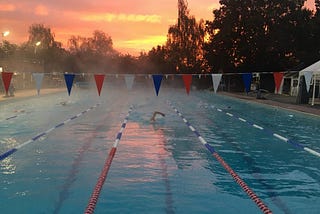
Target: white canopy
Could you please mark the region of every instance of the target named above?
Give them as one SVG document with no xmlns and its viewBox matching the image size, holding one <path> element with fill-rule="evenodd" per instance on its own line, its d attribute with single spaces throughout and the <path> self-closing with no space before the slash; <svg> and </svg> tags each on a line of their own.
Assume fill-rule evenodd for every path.
<svg viewBox="0 0 320 214">
<path fill-rule="evenodd" d="M 320 75 L 320 60 L 311 65 L 305 68 L 299 72 L 299 76 L 304 75 L 305 72 L 310 71 L 308 72 L 313 72 L 313 75 Z"/>
<path fill-rule="evenodd" d="M 310 87 L 311 81 L 313 84 L 313 90 L 312 103 L 310 104 L 314 105 L 315 91 L 316 84 L 317 80 L 320 80 L 320 60 L 305 68 L 299 72 L 299 81 L 300 83 L 300 78 L 303 74 L 305 77 L 307 88 L 308 90 Z"/>
</svg>

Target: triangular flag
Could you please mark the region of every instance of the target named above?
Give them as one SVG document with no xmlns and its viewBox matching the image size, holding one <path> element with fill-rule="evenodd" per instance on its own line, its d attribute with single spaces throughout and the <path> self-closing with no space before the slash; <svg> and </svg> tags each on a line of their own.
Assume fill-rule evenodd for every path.
<svg viewBox="0 0 320 214">
<path fill-rule="evenodd" d="M 44 75 L 44 73 L 34 73 L 32 74 L 34 79 L 35 79 L 37 92 L 38 96 L 40 94 L 40 90 L 41 88 Z"/>
<path fill-rule="evenodd" d="M 243 81 L 245 86 L 245 90 L 247 94 L 250 90 L 252 77 L 252 73 L 246 73 L 242 74 Z"/>
<path fill-rule="evenodd" d="M 95 74 L 94 76 L 98 92 L 99 96 L 100 96 L 101 91 L 104 81 L 105 75 L 103 74 Z"/>
<path fill-rule="evenodd" d="M 276 91 L 276 93 L 279 93 L 280 87 L 283 79 L 284 73 L 282 72 L 275 72 L 273 73 L 275 85 Z"/>
<path fill-rule="evenodd" d="M 186 90 L 187 94 L 189 95 L 191 83 L 192 83 L 192 75 L 190 74 L 186 74 L 182 75 L 183 80 Z"/>
<path fill-rule="evenodd" d="M 222 74 L 212 74 L 212 78 L 213 84 L 214 93 L 216 93 L 222 77 Z"/>
<path fill-rule="evenodd" d="M 66 84 L 68 91 L 68 95 L 70 96 L 71 91 L 73 83 L 73 82 L 75 75 L 76 74 L 64 74 Z"/>
<path fill-rule="evenodd" d="M 156 92 L 157 97 L 158 95 L 161 83 L 163 76 L 161 75 L 152 75 L 154 85 Z"/>
<path fill-rule="evenodd" d="M 13 73 L 11 72 L 2 72 L 2 79 L 6 93 L 7 94 L 8 92 L 12 77 Z"/>
<path fill-rule="evenodd" d="M 129 90 L 132 89 L 134 81 L 134 75 L 127 74 L 129 75 L 125 75 L 125 82 L 128 90 L 129 88 Z"/>
<path fill-rule="evenodd" d="M 313 72 L 311 71 L 306 71 L 304 74 L 306 86 L 307 87 L 307 91 L 309 92 L 311 83 L 311 79 L 313 75 Z"/>
</svg>

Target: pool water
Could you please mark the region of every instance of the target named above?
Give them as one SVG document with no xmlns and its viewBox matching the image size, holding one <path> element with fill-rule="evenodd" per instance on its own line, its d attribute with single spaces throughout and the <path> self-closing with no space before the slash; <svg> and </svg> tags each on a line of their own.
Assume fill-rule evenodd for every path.
<svg viewBox="0 0 320 214">
<path fill-rule="evenodd" d="M 2 102 L 0 114 L 0 154 L 15 147 L 98 103 L 102 104 L 33 142 L 22 147 L 16 152 L 0 162 L 0 203 L 1 213 L 83 213 L 114 141 L 131 104 L 134 109 L 130 115 L 94 213 L 260 213 L 259 209 L 229 174 L 199 141 L 196 137 L 167 103 L 168 99 L 176 107 L 201 135 L 274 213 L 318 213 L 320 209 L 320 158 L 280 140 L 261 130 L 256 129 L 217 110 L 219 108 L 242 117 L 316 151 L 320 152 L 320 118 L 308 115 L 238 100 L 207 91 L 192 91 L 188 96 L 183 89 L 162 88 L 157 98 L 153 88 L 128 90 L 106 86 L 99 98 L 95 90 L 73 89 L 70 98 L 66 92 L 24 99 Z M 154 124 L 149 121 L 154 111 L 161 111 L 167 115 L 163 118 L 158 118 Z M 8 120 L 13 114 L 18 116 Z"/>
</svg>

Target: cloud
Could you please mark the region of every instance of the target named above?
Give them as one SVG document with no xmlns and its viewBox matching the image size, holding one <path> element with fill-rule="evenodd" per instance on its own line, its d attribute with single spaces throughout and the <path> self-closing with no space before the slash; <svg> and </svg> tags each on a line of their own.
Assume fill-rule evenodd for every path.
<svg viewBox="0 0 320 214">
<path fill-rule="evenodd" d="M 155 23 L 160 23 L 161 21 L 161 16 L 157 15 L 152 15 L 132 14 L 126 14 L 122 13 L 118 14 L 112 13 L 102 13 L 98 14 L 97 13 L 93 14 L 86 14 L 81 16 L 80 19 L 84 21 L 103 22 L 136 22 Z"/>
<path fill-rule="evenodd" d="M 154 36 L 147 36 L 143 38 L 139 39 L 135 39 L 123 41 L 122 45 L 123 44 L 126 45 L 128 47 L 132 46 L 136 47 L 138 45 L 158 45 L 158 44 L 160 45 L 166 42 L 167 38 L 166 36 L 161 35 L 158 35 Z"/>
<path fill-rule="evenodd" d="M 118 49 L 121 51 L 126 50 L 130 50 L 131 54 L 137 55 L 141 52 L 139 51 L 147 51 L 151 50 L 151 48 L 155 47 L 158 45 L 162 45 L 166 42 L 167 38 L 166 36 L 162 35 L 152 35 L 148 36 L 141 37 L 138 39 L 129 39 L 117 41 L 114 42 L 116 47 L 116 49 Z"/>
<path fill-rule="evenodd" d="M 78 1 L 72 0 L 40 0 L 0 0 L 0 28 L 12 32 L 7 40 L 14 43 L 20 43 L 28 40 L 28 26 L 34 23 L 42 23 L 51 28 L 55 35 L 56 40 L 66 45 L 71 35 L 80 35 L 86 37 L 90 37 L 95 29 L 102 30 L 111 36 L 116 49 L 136 53 L 141 50 L 148 50 L 153 47 L 158 45 L 164 44 L 166 40 L 166 35 L 169 26 L 177 22 L 177 2 L 170 0 L 153 1 L 147 0 L 137 0 L 133 1 L 123 0 L 110 1 L 92 0 L 82 0 Z M 218 0 L 188 0 L 190 8 L 190 13 L 197 18 L 212 19 L 212 7 L 218 4 Z"/>
<path fill-rule="evenodd" d="M 16 10 L 16 8 L 14 4 L 1 4 L 0 2 L 0 11 L 7 12 L 11 12 Z"/>
<path fill-rule="evenodd" d="M 42 5 L 37 5 L 35 8 L 35 14 L 41 16 L 47 16 L 49 14 L 48 11 L 47 7 L 46 7 Z"/>
</svg>

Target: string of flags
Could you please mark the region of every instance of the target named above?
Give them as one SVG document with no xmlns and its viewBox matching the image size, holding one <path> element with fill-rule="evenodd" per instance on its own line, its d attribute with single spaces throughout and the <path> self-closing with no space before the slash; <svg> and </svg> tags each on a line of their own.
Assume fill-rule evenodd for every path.
<svg viewBox="0 0 320 214">
<path fill-rule="evenodd" d="M 148 75 L 153 77 L 152 78 L 155 90 L 156 96 L 158 96 L 164 75 L 167 79 L 169 75 L 155 74 L 153 75 Z M 106 75 L 105 74 L 94 74 L 94 78 L 97 89 L 98 94 L 100 97 Z M 212 82 L 214 93 L 216 93 L 220 84 L 223 74 L 203 74 L 199 75 L 198 73 L 200 79 L 202 75 L 208 76 L 206 75 L 211 75 L 212 79 Z M 11 83 L 11 80 L 13 76 L 13 72 L 1 72 L 4 88 L 6 93 L 8 93 L 9 87 Z M 189 95 L 192 83 L 192 79 L 195 74 L 181 74 L 182 78 L 187 94 Z M 67 89 L 68 95 L 70 96 L 74 80 L 76 74 L 72 74 L 66 73 L 64 76 L 65 82 Z M 32 76 L 34 78 L 38 95 L 39 95 L 42 86 L 42 82 L 45 74 L 43 73 L 33 73 Z M 242 77 L 246 92 L 248 93 L 250 90 L 253 75 L 250 73 L 242 73 Z M 279 92 L 281 84 L 283 80 L 284 74 L 283 72 L 275 72 L 273 73 L 276 90 L 276 92 Z M 135 75 L 131 74 L 125 74 L 124 77 L 125 83 L 128 90 L 132 90 L 135 78 Z M 306 71 L 305 78 L 308 90 L 310 88 L 310 84 L 312 75 L 312 72 L 310 76 Z M 116 78 L 118 78 L 118 74 L 115 74 Z"/>
</svg>

